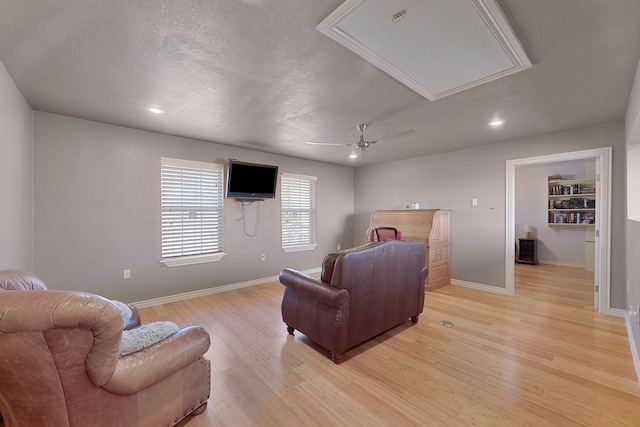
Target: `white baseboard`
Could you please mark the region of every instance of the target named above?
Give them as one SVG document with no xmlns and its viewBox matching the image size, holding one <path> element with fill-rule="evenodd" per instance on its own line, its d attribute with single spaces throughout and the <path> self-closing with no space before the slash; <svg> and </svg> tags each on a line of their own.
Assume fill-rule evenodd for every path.
<svg viewBox="0 0 640 427">
<path fill-rule="evenodd" d="M 484 284 L 477 283 L 464 281 L 456 279 L 451 279 L 450 282 L 451 285 L 459 286 L 479 290 L 494 293 L 505 295 L 512 295 L 504 288 L 500 288 L 493 286 L 491 286 Z"/>
<path fill-rule="evenodd" d="M 602 313 L 604 314 L 619 317 L 625 317 L 627 313 L 626 312 L 626 311 L 621 309 L 609 308 Z"/>
<path fill-rule="evenodd" d="M 230 291 L 254 286 L 272 282 L 278 281 L 278 276 L 273 276 L 225 285 L 194 291 L 157 298 L 135 302 L 133 304 L 140 308 L 144 308 L 195 298 L 202 297 L 208 295 Z M 307 274 L 312 274 L 320 272 L 322 268 L 316 268 L 302 271 Z"/>
<path fill-rule="evenodd" d="M 638 349 L 634 338 L 631 326 L 631 320 L 627 312 L 623 311 L 627 330 L 628 334 L 629 343 L 631 351 L 634 364 L 635 370 L 639 385 L 640 387 L 640 357 L 638 353 Z"/>
</svg>

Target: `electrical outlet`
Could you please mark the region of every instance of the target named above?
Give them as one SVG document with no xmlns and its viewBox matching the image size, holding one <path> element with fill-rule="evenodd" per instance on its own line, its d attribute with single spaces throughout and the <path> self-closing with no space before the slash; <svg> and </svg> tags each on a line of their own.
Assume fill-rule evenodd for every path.
<svg viewBox="0 0 640 427">
<path fill-rule="evenodd" d="M 131 278 L 131 273 L 130 269 L 127 269 L 123 270 L 123 275 L 124 279 L 128 279 Z"/>
<path fill-rule="evenodd" d="M 261 254 L 261 261 L 265 261 L 266 259 L 266 254 Z"/>
</svg>

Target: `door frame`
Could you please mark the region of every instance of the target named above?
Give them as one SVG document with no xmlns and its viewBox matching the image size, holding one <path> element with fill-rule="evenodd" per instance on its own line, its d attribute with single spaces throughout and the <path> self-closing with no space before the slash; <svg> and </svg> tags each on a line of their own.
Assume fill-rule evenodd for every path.
<svg viewBox="0 0 640 427">
<path fill-rule="evenodd" d="M 600 148 L 510 160 L 506 160 L 506 191 L 505 270 L 505 290 L 510 295 L 515 295 L 515 260 L 514 243 L 516 239 L 515 232 L 515 198 L 516 170 L 517 166 L 544 164 L 576 160 L 595 160 L 596 186 L 597 201 L 596 206 L 595 235 L 596 233 L 594 284 L 594 306 L 600 313 L 611 314 L 610 297 L 610 276 L 611 220 L 611 189 L 612 147 Z"/>
</svg>

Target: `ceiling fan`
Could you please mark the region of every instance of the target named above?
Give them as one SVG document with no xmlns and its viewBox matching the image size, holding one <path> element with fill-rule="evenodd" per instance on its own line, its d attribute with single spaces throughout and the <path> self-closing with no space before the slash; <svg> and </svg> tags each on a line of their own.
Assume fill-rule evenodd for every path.
<svg viewBox="0 0 640 427">
<path fill-rule="evenodd" d="M 376 140 L 367 140 L 365 136 L 365 132 L 368 126 L 367 124 L 359 124 L 356 128 L 360 133 L 360 137 L 358 141 L 351 143 L 316 142 L 312 141 L 306 141 L 307 144 L 314 145 L 343 146 L 353 147 L 353 152 L 350 157 L 355 157 L 358 153 L 367 151 L 371 146 L 384 141 L 405 136 L 415 132 L 415 129 L 411 129 L 387 135 Z"/>
</svg>

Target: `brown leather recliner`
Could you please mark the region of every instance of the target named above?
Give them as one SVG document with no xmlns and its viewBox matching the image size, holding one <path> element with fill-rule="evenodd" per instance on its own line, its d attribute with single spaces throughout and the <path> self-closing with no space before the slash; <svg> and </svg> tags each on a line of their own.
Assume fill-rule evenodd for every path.
<svg viewBox="0 0 640 427">
<path fill-rule="evenodd" d="M 121 312 L 114 303 L 97 295 L 72 291 L 32 290 L 27 292 L 16 291 L 0 292 L 0 409 L 6 427 L 19 426 L 124 426 L 173 426 L 189 414 L 198 414 L 205 410 L 210 391 L 210 363 L 203 356 L 210 346 L 209 334 L 201 327 L 188 327 L 154 344 L 123 357 L 119 357 L 119 349 L 124 323 Z"/>
<path fill-rule="evenodd" d="M 292 335 L 296 329 L 331 352 L 331 358 L 336 364 L 340 362 L 345 351 L 410 319 L 415 323 L 423 310 L 425 293 L 424 284 L 428 271 L 425 265 L 426 247 L 425 242 L 389 240 L 327 255 L 324 259 L 320 279 L 291 269 L 282 270 L 279 281 L 286 287 L 281 306 L 283 319 Z"/>
</svg>

